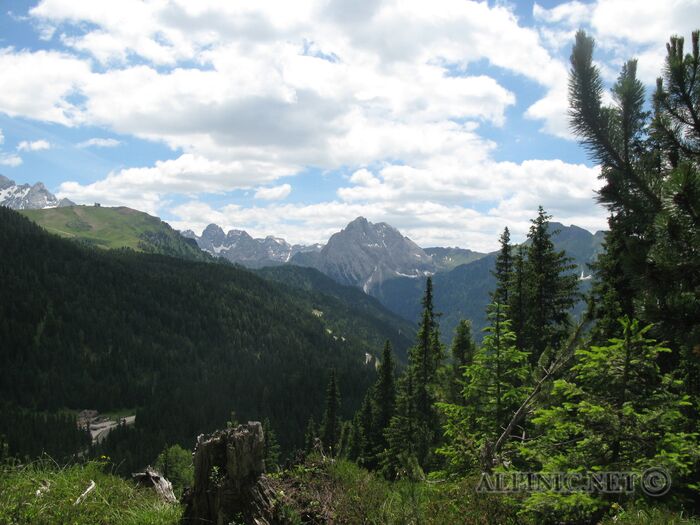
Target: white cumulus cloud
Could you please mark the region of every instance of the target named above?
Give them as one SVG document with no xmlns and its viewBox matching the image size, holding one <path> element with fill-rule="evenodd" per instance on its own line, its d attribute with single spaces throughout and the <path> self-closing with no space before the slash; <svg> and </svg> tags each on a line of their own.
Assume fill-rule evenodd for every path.
<svg viewBox="0 0 700 525">
<path fill-rule="evenodd" d="M 28 13 L 43 39 L 60 46 L 61 51 L 0 48 L 0 113 L 65 126 L 89 126 L 166 145 L 173 154 L 150 165 L 128 166 L 103 175 L 95 182 L 64 181 L 58 193 L 75 201 L 126 204 L 196 225 L 213 218 L 266 234 L 288 234 L 291 240 L 317 241 L 360 213 L 394 223 L 422 242 L 489 245 L 505 222 L 522 229 L 540 202 L 560 219 L 596 229 L 604 224 L 601 208 L 595 204 L 596 168 L 550 159 L 497 162 L 497 144 L 486 136 L 507 131 L 514 110 L 540 123 L 543 133 L 571 139 L 566 115 L 568 59 L 574 31 L 582 25 L 598 39 L 607 80 L 633 54 L 640 56 L 640 73 L 647 82 L 657 75 L 664 55 L 663 43 L 672 32 L 688 34 L 697 17 L 698 0 L 675 0 L 665 3 L 622 0 L 568 1 L 549 9 L 535 3 L 532 26 L 526 27 L 507 3 L 458 0 L 320 0 L 240 2 L 169 0 L 41 0 Z M 292 189 L 284 179 L 318 170 L 343 180 L 326 201 L 295 204 L 282 201 Z M 264 203 L 251 200 L 249 207 L 226 206 L 213 210 L 202 202 L 207 194 L 222 194 L 245 189 Z M 78 147 L 114 147 L 116 140 L 93 138 Z M 172 208 L 172 195 L 184 196 L 189 204 Z M 515 89 L 519 81 L 530 86 L 523 96 Z"/>
<path fill-rule="evenodd" d="M 96 147 L 101 148 L 109 148 L 116 147 L 122 144 L 122 142 L 116 139 L 110 138 L 91 138 L 87 140 L 79 143 L 75 147 L 82 148 Z"/>
<path fill-rule="evenodd" d="M 290 194 L 292 189 L 290 184 L 284 184 L 279 186 L 269 187 L 262 187 L 257 189 L 254 195 L 256 199 L 269 200 L 281 200 L 285 198 Z"/>
<path fill-rule="evenodd" d="M 51 144 L 45 140 L 41 139 L 34 141 L 21 141 L 17 146 L 17 151 L 38 151 L 47 150 L 51 148 Z"/>
<path fill-rule="evenodd" d="M 8 154 L 0 152 L 0 165 L 11 167 L 16 167 L 22 164 L 22 158 L 14 154 Z"/>
</svg>

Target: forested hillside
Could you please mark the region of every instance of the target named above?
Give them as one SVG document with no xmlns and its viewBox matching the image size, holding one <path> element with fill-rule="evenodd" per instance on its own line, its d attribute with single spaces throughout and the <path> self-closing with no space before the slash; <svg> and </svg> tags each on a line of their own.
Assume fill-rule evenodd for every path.
<svg viewBox="0 0 700 525">
<path fill-rule="evenodd" d="M 486 308 L 490 301 L 489 295 L 497 283 L 493 273 L 495 268 L 496 254 L 492 253 L 465 264 L 461 264 L 448 271 L 436 273 L 433 277 L 436 311 L 440 313 L 443 341 L 449 341 L 461 319 L 468 319 L 472 321 L 475 336 L 479 341 L 482 336 L 482 329 L 487 325 Z M 564 250 L 573 260 L 575 267 L 572 272 L 581 277 L 580 292 L 584 295 L 590 288 L 591 265 L 602 248 L 603 232 L 594 234 L 575 226 L 567 226 L 554 222 L 549 227 L 552 233 L 552 241 L 557 250 Z M 420 300 L 425 286 L 425 279 L 414 279 L 402 277 L 385 281 L 372 292 L 388 309 L 409 320 L 418 320 L 421 312 Z M 583 299 L 577 302 L 572 313 L 580 316 L 585 306 Z M 529 240 L 525 240 L 524 247 L 528 246 Z"/>
<path fill-rule="evenodd" d="M 20 407 L 37 410 L 96 408 L 101 411 L 126 407 L 136 409 L 136 430 L 124 429 L 123 434 L 140 434 L 128 449 L 132 466 L 152 461 L 164 444 L 178 442 L 191 447 L 197 433 L 225 424 L 233 410 L 243 419 L 271 418 L 285 448 L 300 444 L 307 419 L 321 410 L 326 378 L 335 367 L 344 394 L 344 410 L 353 410 L 374 375 L 374 368 L 364 365 L 366 346 L 354 338 L 333 338 L 323 322 L 298 301 L 290 289 L 274 285 L 244 270 L 226 265 L 195 262 L 129 251 L 105 251 L 84 247 L 49 234 L 15 212 L 0 207 L 0 296 L 0 393 L 5 411 Z M 43 434 L 24 436 L 24 440 L 52 440 L 52 429 L 48 423 Z M 0 434 L 12 434 L 11 420 L 0 417 Z M 117 443 L 105 444 L 117 451 Z"/>
<path fill-rule="evenodd" d="M 405 360 L 407 352 L 413 341 L 415 327 L 412 323 L 388 310 L 376 299 L 366 294 L 356 287 L 342 285 L 313 268 L 284 265 L 285 266 L 267 267 L 255 272 L 263 278 L 281 283 L 299 290 L 294 296 L 299 300 L 304 299 L 308 309 L 312 308 L 318 316 L 337 328 L 338 334 L 344 337 L 359 338 L 368 342 L 369 346 L 375 349 L 373 355 L 377 357 L 385 341 L 390 341 L 394 350 L 401 359 Z"/>
</svg>

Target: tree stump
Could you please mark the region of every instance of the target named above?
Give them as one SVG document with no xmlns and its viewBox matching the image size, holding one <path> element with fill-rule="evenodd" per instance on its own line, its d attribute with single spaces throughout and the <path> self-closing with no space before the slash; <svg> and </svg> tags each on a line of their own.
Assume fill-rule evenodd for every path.
<svg viewBox="0 0 700 525">
<path fill-rule="evenodd" d="M 274 494 L 264 476 L 264 435 L 260 422 L 249 422 L 248 424 L 215 432 L 209 436 L 199 435 L 194 454 L 194 483 L 192 488 L 183 495 L 183 501 L 186 505 L 182 523 L 190 524 L 210 523 L 220 525 L 227 525 L 232 522 L 256 525 L 268 525 L 276 522 L 273 515 L 273 500 Z"/>
</svg>

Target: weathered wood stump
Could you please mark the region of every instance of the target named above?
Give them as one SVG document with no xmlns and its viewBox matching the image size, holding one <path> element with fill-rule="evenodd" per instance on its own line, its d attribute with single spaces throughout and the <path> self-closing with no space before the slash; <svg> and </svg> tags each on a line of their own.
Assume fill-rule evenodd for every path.
<svg viewBox="0 0 700 525">
<path fill-rule="evenodd" d="M 162 500 L 168 503 L 177 503 L 177 499 L 174 494 L 171 482 L 165 478 L 152 468 L 149 465 L 144 472 L 132 474 L 132 478 L 138 486 L 152 488 Z"/>
<path fill-rule="evenodd" d="M 248 424 L 215 432 L 209 436 L 199 435 L 194 454 L 194 483 L 192 488 L 182 496 L 186 507 L 182 523 L 192 524 L 210 523 L 220 525 L 226 525 L 232 522 L 259 525 L 268 525 L 276 522 L 273 515 L 273 494 L 264 475 L 264 435 L 260 422 L 249 422 Z"/>
</svg>

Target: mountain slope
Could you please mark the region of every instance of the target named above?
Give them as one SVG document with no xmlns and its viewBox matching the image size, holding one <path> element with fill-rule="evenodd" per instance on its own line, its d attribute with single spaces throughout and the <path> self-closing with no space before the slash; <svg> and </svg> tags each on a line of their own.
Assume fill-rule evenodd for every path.
<svg viewBox="0 0 700 525">
<path fill-rule="evenodd" d="M 378 356 L 386 339 L 390 341 L 395 352 L 401 360 L 405 361 L 408 349 L 413 343 L 415 328 L 412 323 L 385 308 L 378 300 L 355 287 L 341 285 L 313 268 L 306 268 L 288 265 L 263 268 L 255 273 L 266 279 L 278 282 L 299 290 L 294 296 L 305 300 L 306 307 L 332 328 L 334 334 L 348 338 L 359 338 L 368 343 L 374 356 Z"/>
<path fill-rule="evenodd" d="M 112 458 L 126 459 L 125 469 L 136 468 L 153 459 L 166 442 L 191 446 L 196 435 L 224 424 L 233 409 L 242 420 L 270 417 L 286 449 L 300 445 L 308 418 L 312 413 L 319 421 L 330 368 L 338 371 L 345 415 L 356 409 L 375 374 L 373 368 L 365 365 L 366 348 L 351 341 L 334 340 L 321 321 L 301 305 L 290 289 L 278 286 L 231 265 L 211 264 L 120 250 L 94 250 L 49 234 L 17 213 L 0 207 L 0 332 L 0 398 L 3 402 L 38 410 L 94 408 L 103 411 L 137 406 L 136 427 L 112 432 L 106 441 L 131 440 L 131 447 L 113 446 Z M 0 416 L 0 435 L 5 420 Z"/>
<path fill-rule="evenodd" d="M 13 181 L 0 174 L 0 206 L 3 206 L 18 210 L 29 209 L 40 209 L 74 205 L 69 199 L 59 199 L 45 188 L 42 182 L 38 182 L 31 186 L 28 184 L 18 185 Z"/>
<path fill-rule="evenodd" d="M 494 267 L 496 254 L 492 253 L 470 263 L 458 266 L 450 271 L 437 273 L 433 277 L 434 298 L 436 311 L 441 313 L 440 321 L 442 338 L 446 341 L 451 339 L 455 328 L 461 319 L 471 319 L 474 327 L 474 334 L 477 339 L 481 339 L 481 331 L 486 325 L 485 311 L 490 299 L 490 293 L 495 287 L 495 280 L 491 272 Z M 581 291 L 585 292 L 590 285 L 588 263 L 592 263 L 602 247 L 603 233 L 599 231 L 594 235 L 584 229 L 574 226 L 565 226 L 559 223 L 550 223 L 550 230 L 560 230 L 552 239 L 556 250 L 565 250 L 577 266 L 576 272 L 585 278 L 581 281 Z M 420 302 L 425 286 L 425 279 L 396 278 L 386 281 L 372 292 L 388 309 L 409 320 L 417 320 L 420 314 Z M 579 304 L 574 312 L 580 312 L 584 304 Z"/>
<path fill-rule="evenodd" d="M 124 207 L 72 206 L 37 210 L 23 210 L 21 213 L 49 232 L 64 237 L 102 248 L 110 249 L 127 248 L 148 253 L 156 253 L 194 260 L 205 260 L 209 259 L 198 247 L 158 218 L 139 211 Z"/>
<path fill-rule="evenodd" d="M 431 256 L 433 261 L 438 271 L 448 271 L 460 265 L 469 263 L 479 259 L 488 254 L 473 251 L 468 249 L 464 249 L 456 247 L 432 247 L 424 250 L 427 254 Z"/>
<path fill-rule="evenodd" d="M 317 257 L 295 257 L 290 260 L 294 264 L 310 264 L 340 283 L 360 287 L 367 292 L 386 280 L 398 276 L 419 277 L 435 271 L 435 266 L 430 256 L 412 241 L 386 223 L 373 224 L 363 217 L 359 217 L 347 225 L 344 229 L 332 236 Z"/>
</svg>

